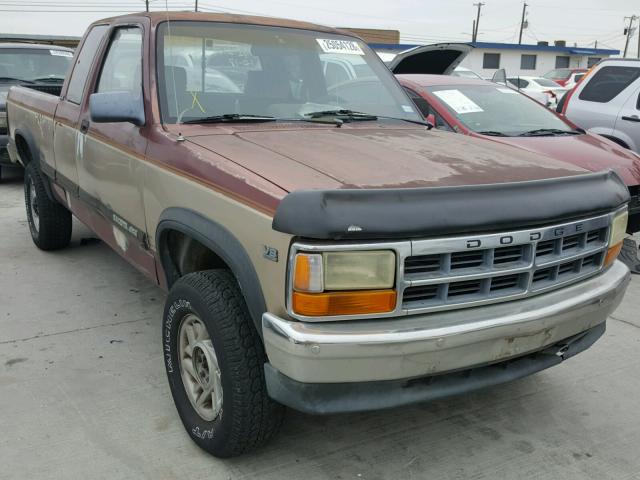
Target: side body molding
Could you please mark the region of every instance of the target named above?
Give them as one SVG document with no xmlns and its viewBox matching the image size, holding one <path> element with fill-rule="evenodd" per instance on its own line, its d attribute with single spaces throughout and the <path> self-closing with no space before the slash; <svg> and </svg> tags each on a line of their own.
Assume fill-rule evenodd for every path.
<svg viewBox="0 0 640 480">
<path fill-rule="evenodd" d="M 180 208 L 168 208 L 160 215 L 156 236 L 156 243 L 160 258 L 167 277 L 167 284 L 169 288 L 176 278 L 171 279 L 171 259 L 166 248 L 166 237 L 169 230 L 177 230 L 191 237 L 210 249 L 227 264 L 236 278 L 246 301 L 249 312 L 258 332 L 262 338 L 262 315 L 266 310 L 266 305 L 258 277 L 250 258 L 243 246 L 225 227 L 191 210 Z"/>
</svg>

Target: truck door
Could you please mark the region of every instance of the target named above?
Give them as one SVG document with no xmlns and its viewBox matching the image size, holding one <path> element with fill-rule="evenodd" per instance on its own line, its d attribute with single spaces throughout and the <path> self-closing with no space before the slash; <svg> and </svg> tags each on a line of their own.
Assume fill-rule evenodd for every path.
<svg viewBox="0 0 640 480">
<path fill-rule="evenodd" d="M 625 102 L 618 116 L 616 123 L 615 130 L 620 132 L 624 135 L 623 139 L 632 150 L 640 153 L 640 85 L 631 91 L 633 92 Z"/>
<path fill-rule="evenodd" d="M 108 25 L 96 25 L 87 34 L 75 57 L 74 66 L 66 86 L 66 91 L 62 92 L 61 99 L 56 110 L 54 126 L 54 141 L 55 167 L 58 181 L 65 189 L 77 194 L 78 186 L 78 175 L 76 163 L 78 150 L 81 146 L 78 125 L 84 91 L 87 87 L 91 69 L 94 59 L 108 29 Z"/>
<path fill-rule="evenodd" d="M 79 130 L 83 140 L 78 166 L 80 197 L 93 206 L 109 223 L 102 227 L 106 230 L 102 236 L 113 243 L 113 247 L 145 273 L 150 274 L 155 270 L 152 254 L 146 251 L 146 230 L 143 203 L 143 164 L 147 142 L 144 128 L 126 122 L 110 123 L 91 123 L 88 98 L 83 104 L 83 109 L 79 121 Z M 143 31 L 141 25 L 114 26 L 110 33 L 109 43 L 101 62 L 88 97 L 92 93 L 115 92 L 128 92 L 143 97 Z M 94 229 L 98 231 L 100 227 L 94 225 Z"/>
</svg>

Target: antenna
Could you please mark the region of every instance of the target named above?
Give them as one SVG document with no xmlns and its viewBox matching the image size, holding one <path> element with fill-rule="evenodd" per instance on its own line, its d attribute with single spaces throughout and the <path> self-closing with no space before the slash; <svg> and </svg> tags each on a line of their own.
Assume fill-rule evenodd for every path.
<svg viewBox="0 0 640 480">
<path fill-rule="evenodd" d="M 168 1 L 169 0 L 165 0 L 165 8 L 167 24 L 167 34 L 169 41 L 169 49 L 170 57 L 173 58 L 173 46 L 171 32 L 171 23 L 169 18 Z M 177 118 L 180 119 L 177 92 L 175 73 L 175 67 L 172 67 L 171 69 L 173 88 L 173 93 L 175 104 L 175 109 Z M 166 60 L 165 62 L 165 74 L 166 72 Z"/>
</svg>

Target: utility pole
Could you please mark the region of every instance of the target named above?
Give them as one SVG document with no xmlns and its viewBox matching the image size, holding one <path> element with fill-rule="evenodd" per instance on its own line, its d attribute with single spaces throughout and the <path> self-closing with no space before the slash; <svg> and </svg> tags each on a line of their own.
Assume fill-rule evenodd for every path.
<svg viewBox="0 0 640 480">
<path fill-rule="evenodd" d="M 145 0 L 146 10 L 148 13 L 149 11 L 149 0 Z"/>
<path fill-rule="evenodd" d="M 640 59 L 640 19 L 639 17 L 638 34 L 638 43 L 637 58 Z"/>
<path fill-rule="evenodd" d="M 195 0 L 195 12 L 198 12 L 198 0 Z"/>
<path fill-rule="evenodd" d="M 481 2 L 472 5 L 477 6 L 477 16 L 475 24 L 475 28 L 473 33 L 473 37 L 472 41 L 475 42 L 477 41 L 479 27 L 479 23 L 482 5 L 483 7 L 485 4 Z"/>
<path fill-rule="evenodd" d="M 634 14 L 630 17 L 625 17 L 625 21 L 628 18 L 629 20 L 629 25 L 627 28 L 625 33 L 626 37 L 625 45 L 624 49 L 623 58 L 626 58 L 628 49 L 629 42 L 632 31 L 632 26 L 637 17 Z"/>
<path fill-rule="evenodd" d="M 474 41 L 475 35 L 476 20 L 474 18 L 472 26 L 472 34 L 471 32 L 472 37 L 472 41 Z"/>
<path fill-rule="evenodd" d="M 523 31 L 525 23 L 526 9 L 528 5 L 526 2 L 523 5 L 522 15 L 520 27 L 519 36 L 519 42 L 517 43 L 521 44 L 522 43 L 522 39 Z"/>
</svg>

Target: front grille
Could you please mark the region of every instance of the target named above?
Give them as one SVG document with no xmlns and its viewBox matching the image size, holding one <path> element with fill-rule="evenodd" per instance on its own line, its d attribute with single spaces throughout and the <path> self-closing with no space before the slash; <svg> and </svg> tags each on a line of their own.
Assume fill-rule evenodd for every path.
<svg viewBox="0 0 640 480">
<path fill-rule="evenodd" d="M 412 246 L 412 254 L 404 258 L 404 289 L 402 295 L 402 308 L 408 313 L 416 313 L 454 308 L 514 299 L 558 288 L 598 272 L 602 267 L 607 246 L 610 216 L 596 218 L 564 225 L 533 230 L 473 237 L 416 241 Z"/>
<path fill-rule="evenodd" d="M 559 289 L 597 274 L 602 270 L 610 234 L 610 225 L 617 211 L 591 218 L 532 229 L 481 234 L 395 241 L 384 241 L 328 245 L 324 243 L 312 243 L 294 242 L 290 255 L 294 256 L 299 252 L 388 250 L 395 253 L 398 269 L 394 284 L 398 299 L 394 310 L 380 314 L 321 317 L 306 317 L 293 312 L 290 297 L 287 308 L 292 317 L 312 322 L 400 316 L 475 307 L 481 305 L 517 300 Z M 294 279 L 290 268 L 288 281 L 292 286 Z"/>
</svg>

